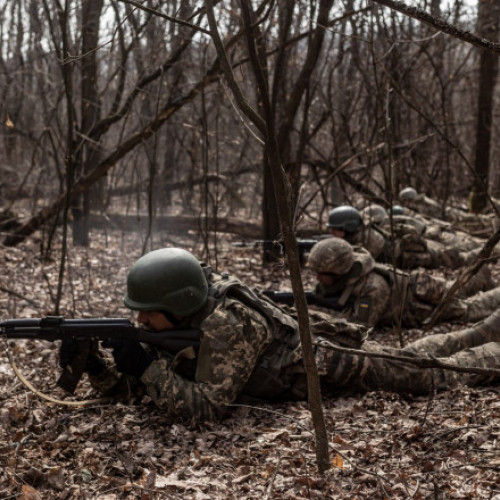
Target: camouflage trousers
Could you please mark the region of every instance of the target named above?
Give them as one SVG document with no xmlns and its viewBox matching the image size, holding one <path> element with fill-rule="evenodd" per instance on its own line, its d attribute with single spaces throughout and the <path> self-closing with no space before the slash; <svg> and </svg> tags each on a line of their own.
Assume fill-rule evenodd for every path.
<svg viewBox="0 0 500 500">
<path fill-rule="evenodd" d="M 433 240 L 429 240 L 420 246 L 425 245 L 425 249 L 418 249 L 415 245 L 412 247 L 401 249 L 398 259 L 398 267 L 405 269 L 414 269 L 420 267 L 430 269 L 434 269 L 443 267 L 453 269 L 469 265 L 477 260 L 482 247 L 466 250 L 444 245 Z M 490 259 L 496 259 L 500 257 L 500 245 L 496 245 L 491 254 Z"/>
<path fill-rule="evenodd" d="M 320 375 L 324 383 L 331 388 L 351 389 L 357 391 L 384 390 L 403 393 L 426 394 L 434 389 L 443 390 L 452 388 L 460 384 L 473 386 L 491 381 L 491 377 L 481 374 L 464 373 L 438 368 L 423 368 L 401 360 L 374 357 L 335 351 L 329 341 L 322 340 L 317 343 L 316 356 Z M 475 367 L 500 369 L 500 309 L 481 322 L 471 327 L 445 334 L 438 334 L 425 337 L 402 349 L 387 347 L 372 341 L 365 341 L 361 349 L 369 353 L 393 356 L 437 358 L 439 361 L 462 367 Z"/>
<path fill-rule="evenodd" d="M 466 322 L 473 322 L 478 321 L 490 315 L 500 307 L 500 286 L 492 289 L 484 288 L 487 282 L 484 278 L 490 274 L 482 275 L 478 274 L 473 279 L 454 296 L 440 316 L 440 320 L 452 320 Z M 410 289 L 411 293 L 405 303 L 404 315 L 404 324 L 410 326 L 419 326 L 424 321 L 429 318 L 435 308 L 449 289 L 452 283 L 442 278 L 414 271 L 412 275 Z M 488 290 L 478 292 L 477 288 Z M 469 295 L 472 291 L 474 295 Z"/>
<path fill-rule="evenodd" d="M 464 310 L 463 314 L 459 311 L 455 317 L 452 312 L 447 316 L 451 319 L 457 319 L 469 322 L 478 321 L 492 314 L 500 308 L 500 287 L 497 287 L 485 292 L 480 292 L 466 299 L 455 301 L 459 304 L 459 308 Z"/>
<path fill-rule="evenodd" d="M 398 266 L 404 269 L 414 269 L 420 267 L 431 269 L 435 269 L 440 267 L 455 268 L 460 267 L 463 263 L 463 257 L 458 250 L 451 248 L 447 248 L 440 243 L 432 240 L 427 240 L 421 239 L 421 243 L 407 241 L 410 239 L 406 237 L 401 239 L 400 246 L 400 253 L 398 259 Z"/>
<path fill-rule="evenodd" d="M 412 290 L 417 297 L 422 300 L 431 304 L 439 304 L 445 294 L 452 286 L 454 282 L 450 280 L 424 272 L 414 271 L 411 273 L 412 279 Z M 491 271 L 489 267 L 483 265 L 474 276 L 457 291 L 456 297 L 461 298 L 471 297 L 479 292 L 494 289 L 496 285 L 491 275 Z"/>
<path fill-rule="evenodd" d="M 460 262 L 461 260 L 462 265 L 468 265 L 475 262 L 479 257 L 480 252 L 483 247 L 461 252 L 460 251 L 459 258 Z M 498 259 L 500 256 L 500 246 L 498 243 L 492 251 L 489 259 L 493 260 L 494 259 Z"/>
</svg>

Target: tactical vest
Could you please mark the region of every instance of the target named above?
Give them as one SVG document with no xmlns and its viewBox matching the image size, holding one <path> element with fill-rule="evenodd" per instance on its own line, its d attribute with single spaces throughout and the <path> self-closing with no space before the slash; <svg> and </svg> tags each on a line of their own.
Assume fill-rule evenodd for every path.
<svg viewBox="0 0 500 500">
<path fill-rule="evenodd" d="M 391 304 L 392 310 L 391 312 L 393 320 L 398 324 L 398 319 L 401 318 L 406 306 L 412 280 L 411 275 L 391 266 L 386 264 L 376 263 L 372 270 L 387 280 L 390 286 L 391 294 Z"/>
<path fill-rule="evenodd" d="M 268 322 L 272 331 L 273 339 L 259 360 L 243 391 L 244 395 L 262 399 L 303 398 L 305 394 L 298 394 L 294 387 L 295 376 L 291 372 L 287 374 L 287 368 L 297 364 L 297 360 L 301 357 L 297 351 L 300 347 L 300 335 L 297 322 L 266 297 L 255 290 L 251 289 L 235 277 L 223 273 L 218 280 L 212 273 L 210 279 L 209 295 L 215 299 L 216 304 L 222 303 L 227 297 L 236 299 L 249 307 L 258 311 Z"/>
</svg>

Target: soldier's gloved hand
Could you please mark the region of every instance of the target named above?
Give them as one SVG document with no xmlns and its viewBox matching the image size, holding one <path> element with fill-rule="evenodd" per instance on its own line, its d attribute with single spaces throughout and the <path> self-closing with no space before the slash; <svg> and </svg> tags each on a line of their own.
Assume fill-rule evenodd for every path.
<svg viewBox="0 0 500 500">
<path fill-rule="evenodd" d="M 122 339 L 110 339 L 102 342 L 102 346 L 108 348 L 112 348 L 112 353 L 118 371 L 124 374 L 131 375 L 140 378 L 144 372 L 149 366 L 155 358 L 147 352 L 144 349 L 139 342 Z"/>
<path fill-rule="evenodd" d="M 59 366 L 63 369 L 72 364 L 78 355 L 79 353 L 79 346 L 77 341 L 72 338 L 62 340 L 59 350 Z M 100 357 L 89 351 L 85 364 L 84 371 L 90 375 L 98 375 L 104 367 L 104 362 Z"/>
</svg>

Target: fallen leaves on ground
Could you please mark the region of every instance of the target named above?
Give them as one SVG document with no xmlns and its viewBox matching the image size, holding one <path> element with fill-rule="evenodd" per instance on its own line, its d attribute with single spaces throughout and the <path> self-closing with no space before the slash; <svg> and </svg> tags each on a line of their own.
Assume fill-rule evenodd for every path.
<svg viewBox="0 0 500 500">
<path fill-rule="evenodd" d="M 220 422 L 197 425 L 167 419 L 147 398 L 125 404 L 99 404 L 79 409 L 48 403 L 25 388 L 13 373 L 5 355 L 0 356 L 0 498 L 35 499 L 197 499 L 231 498 L 248 499 L 426 499 L 500 499 L 500 387 L 461 388 L 427 397 L 405 397 L 390 393 L 345 394 L 323 401 L 329 439 L 331 467 L 324 476 L 317 473 L 313 429 L 307 402 L 235 406 L 228 418 Z M 93 241 L 90 249 L 71 248 L 60 313 L 68 317 L 132 317 L 121 301 L 127 269 L 140 254 L 140 243 L 122 236 Z M 23 247 L 0 250 L 4 264 L 0 302 L 3 318 L 52 315 L 60 260 L 55 250 L 50 260 L 40 260 L 36 246 L 26 243 Z M 58 376 L 56 344 L 29 341 L 8 342 L 8 347 L 23 375 L 38 389 L 60 399 L 68 398 L 55 384 Z M 229 248 L 218 255 L 219 269 L 229 271 L 248 283 L 263 288 L 290 289 L 283 265 L 262 267 L 254 249 L 237 252 Z M 96 397 L 85 380 L 77 388 L 76 400 Z M 398 343 L 391 331 L 377 331 L 377 341 Z M 414 329 L 405 332 L 407 340 L 418 338 L 423 332 Z M 305 286 L 312 286 L 313 276 L 304 269 Z M 448 331 L 454 326 L 440 323 L 433 331 Z M 191 249 L 191 241 L 178 244 Z"/>
</svg>

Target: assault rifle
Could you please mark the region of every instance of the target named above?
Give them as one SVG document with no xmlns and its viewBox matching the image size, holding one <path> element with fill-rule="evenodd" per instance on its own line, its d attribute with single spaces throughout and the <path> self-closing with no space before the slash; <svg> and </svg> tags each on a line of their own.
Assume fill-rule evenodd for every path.
<svg viewBox="0 0 500 500">
<path fill-rule="evenodd" d="M 78 342 L 79 352 L 73 363 L 64 370 L 57 383 L 61 387 L 68 392 L 73 393 L 83 373 L 87 359 L 92 346 L 98 342 L 116 338 L 147 343 L 174 354 L 188 347 L 192 346 L 195 350 L 199 348 L 201 330 L 193 329 L 185 329 L 157 331 L 148 331 L 135 327 L 129 320 L 122 318 L 105 318 L 65 319 L 61 316 L 48 316 L 43 318 L 11 319 L 0 322 L 0 334 L 10 340 L 30 339 L 35 340 L 43 340 L 51 342 L 67 339 L 73 339 Z"/>
<path fill-rule="evenodd" d="M 253 241 L 245 241 L 233 242 L 231 246 L 242 248 L 261 248 L 265 251 L 270 251 L 279 249 L 286 253 L 285 245 L 283 240 L 257 240 Z M 305 254 L 309 252 L 315 244 L 323 238 L 321 235 L 320 237 L 312 239 L 296 239 L 299 253 L 299 259 L 301 263 L 305 263 Z M 329 235 L 325 235 L 325 237 L 332 237 Z"/>
<path fill-rule="evenodd" d="M 308 291 L 305 293 L 307 304 L 311 305 L 315 305 L 338 311 L 342 310 L 344 308 L 338 303 L 340 295 L 336 295 L 325 298 L 317 295 L 314 292 Z M 275 302 L 288 305 L 293 307 L 294 301 L 294 297 L 292 292 L 287 292 L 267 290 L 263 290 L 262 293 Z"/>
</svg>

